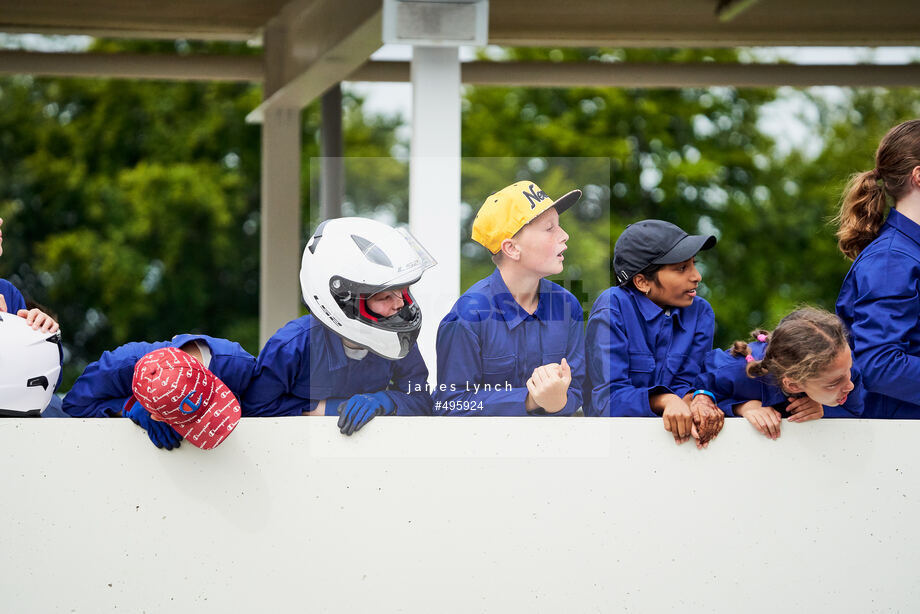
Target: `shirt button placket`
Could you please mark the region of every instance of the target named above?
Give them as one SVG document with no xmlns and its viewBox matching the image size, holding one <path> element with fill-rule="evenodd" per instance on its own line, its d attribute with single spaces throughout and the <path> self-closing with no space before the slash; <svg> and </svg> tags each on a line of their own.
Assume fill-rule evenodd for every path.
<svg viewBox="0 0 920 614">
<path fill-rule="evenodd" d="M 670 353 L 671 344 L 673 336 L 673 319 L 669 313 L 664 313 L 662 319 L 657 341 L 656 362 L 656 381 L 663 382 L 662 376 L 666 371 L 668 354 Z"/>
</svg>

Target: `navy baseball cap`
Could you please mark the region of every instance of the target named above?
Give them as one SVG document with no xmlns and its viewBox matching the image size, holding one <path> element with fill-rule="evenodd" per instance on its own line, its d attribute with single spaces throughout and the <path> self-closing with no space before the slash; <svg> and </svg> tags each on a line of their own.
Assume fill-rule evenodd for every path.
<svg viewBox="0 0 920 614">
<path fill-rule="evenodd" d="M 617 240 L 614 250 L 613 266 L 618 285 L 622 286 L 627 283 L 636 275 L 651 265 L 661 265 L 678 263 L 690 259 L 700 251 L 712 248 L 717 242 L 716 236 L 690 235 L 677 226 L 663 220 L 649 219 L 629 225 Z"/>
</svg>

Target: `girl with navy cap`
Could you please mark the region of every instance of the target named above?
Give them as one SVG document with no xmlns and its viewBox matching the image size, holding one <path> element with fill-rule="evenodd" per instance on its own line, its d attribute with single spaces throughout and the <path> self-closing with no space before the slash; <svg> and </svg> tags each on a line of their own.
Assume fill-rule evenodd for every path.
<svg viewBox="0 0 920 614">
<path fill-rule="evenodd" d="M 843 283 L 836 306 L 837 312 L 850 331 L 855 363 L 862 374 L 866 391 L 864 418 L 920 419 L 920 118 L 893 127 L 884 137 L 876 151 L 876 168 L 855 175 L 846 188 L 837 220 L 840 251 L 854 261 Z"/>
<path fill-rule="evenodd" d="M 595 302 L 587 324 L 586 341 L 588 384 L 585 393 L 585 414 L 591 416 L 639 416 L 662 417 L 664 425 L 679 445 L 694 436 L 700 448 L 719 432 L 725 416 L 708 395 L 694 395 L 692 385 L 712 344 L 714 332 L 714 314 L 709 304 L 696 293 L 702 277 L 695 265 L 696 253 L 712 248 L 716 242 L 715 236 L 689 235 L 674 224 L 650 218 L 628 226 L 615 243 L 613 265 L 618 285 L 605 291 Z"/>
</svg>

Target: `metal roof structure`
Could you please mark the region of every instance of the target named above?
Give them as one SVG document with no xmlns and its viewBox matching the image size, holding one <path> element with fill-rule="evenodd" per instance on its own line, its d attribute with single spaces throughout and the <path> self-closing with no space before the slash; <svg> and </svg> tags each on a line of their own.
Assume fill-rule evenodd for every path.
<svg viewBox="0 0 920 614">
<path fill-rule="evenodd" d="M 759 45 L 916 45 L 920 28 L 920 8 L 910 0 L 882 0 L 870 3 L 853 0 L 772 0 L 755 3 L 728 21 L 720 21 L 715 14 L 716 0 L 570 0 L 564 3 L 547 0 L 490 0 L 489 40 L 492 44 L 522 46 L 736 46 Z M 198 0 L 191 2 L 180 0 L 143 1 L 85 0 L 78 3 L 67 0 L 0 0 L 0 31 L 52 34 L 81 34 L 100 37 L 247 40 L 257 37 L 273 19 L 286 16 L 336 14 L 343 24 L 358 25 L 367 9 L 380 9 L 381 2 L 313 0 Z"/>
<path fill-rule="evenodd" d="M 263 124 L 262 246 L 260 298 L 260 338 L 264 341 L 277 327 L 297 315 L 298 295 L 296 284 L 301 234 L 299 179 L 299 110 L 344 80 L 412 81 L 415 92 L 412 157 L 456 156 L 457 168 L 410 172 L 410 225 L 417 230 L 444 231 L 447 223 L 459 225 L 459 86 L 461 82 L 564 87 L 578 85 L 668 87 L 719 85 L 920 85 L 920 65 L 886 66 L 815 66 L 739 64 L 630 65 L 619 63 L 460 63 L 458 58 L 434 48 L 415 47 L 412 63 L 367 61 L 382 44 L 383 0 L 82 0 L 0 0 L 0 33 L 72 34 L 133 39 L 194 39 L 262 42 L 262 56 L 236 57 L 0 51 L 0 73 L 72 76 L 262 81 L 265 99 L 247 118 Z M 920 45 L 920 7 L 915 0 L 879 0 L 869 3 L 853 0 L 567 0 L 488 0 L 488 42 L 502 46 L 713 47 L 825 45 L 844 46 Z M 442 265 L 436 293 L 446 302 L 459 291 L 459 242 L 445 241 L 435 256 Z M 456 204 L 444 203 L 445 210 L 427 219 L 428 211 L 411 201 L 443 202 L 445 178 L 456 173 Z M 414 136 L 426 133 L 450 137 L 426 144 Z M 425 175 L 430 184 L 441 182 L 437 192 L 420 189 Z M 433 332 L 429 334 L 432 347 L 426 358 L 433 363 Z"/>
</svg>

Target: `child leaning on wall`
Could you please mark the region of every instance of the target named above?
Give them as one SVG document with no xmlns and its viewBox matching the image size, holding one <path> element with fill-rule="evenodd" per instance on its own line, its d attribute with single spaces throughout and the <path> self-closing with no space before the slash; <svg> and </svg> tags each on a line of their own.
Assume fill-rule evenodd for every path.
<svg viewBox="0 0 920 614">
<path fill-rule="evenodd" d="M 840 207 L 838 236 L 840 251 L 854 261 L 843 282 L 835 309 L 849 331 L 854 360 L 864 379 L 866 394 L 864 418 L 920 419 L 920 118 L 894 126 L 882 139 L 875 156 L 875 169 L 854 175 L 847 187 Z"/>
<path fill-rule="evenodd" d="M 584 335 L 582 307 L 571 293 L 545 278 L 562 272 L 568 234 L 560 227 L 560 214 L 574 204 L 582 193 L 575 189 L 554 201 L 532 182 L 520 181 L 488 197 L 473 222 L 472 238 L 490 251 L 496 270 L 488 277 L 476 283 L 460 297 L 440 323 L 437 338 L 438 384 L 434 392 L 434 414 L 446 415 L 522 416 L 527 415 L 572 415 L 582 404 L 582 384 L 584 376 Z"/>
<path fill-rule="evenodd" d="M 667 221 L 648 219 L 629 225 L 615 243 L 613 265 L 618 285 L 605 291 L 594 303 L 587 327 L 588 384 L 586 390 L 586 415 L 605 416 L 662 417 L 664 426 L 679 444 L 695 437 L 698 446 L 704 446 L 721 430 L 724 415 L 708 396 L 695 394 L 692 384 L 712 346 L 714 331 L 714 314 L 709 304 L 696 293 L 702 278 L 694 262 L 698 252 L 712 248 L 716 242 L 715 236 L 690 235 Z"/>
<path fill-rule="evenodd" d="M 312 314 L 291 321 L 274 334 L 259 354 L 254 378 L 244 400 L 244 415 L 264 416 L 307 415 L 339 416 L 338 426 L 343 434 L 351 435 L 377 415 L 422 415 L 430 413 L 431 400 L 426 384 L 428 373 L 416 342 L 421 326 L 421 310 L 408 290 L 435 261 L 408 231 L 365 218 L 338 218 L 320 223 L 304 250 L 300 279 L 303 297 Z M 417 385 L 422 391 L 412 392 Z"/>
<path fill-rule="evenodd" d="M 700 393 L 713 396 L 727 416 L 743 416 L 761 433 L 773 440 L 780 436 L 782 418 L 792 422 L 803 422 L 826 417 L 858 418 L 862 415 L 864 392 L 858 371 L 854 368 L 843 324 L 837 316 L 815 308 L 801 308 L 784 317 L 773 332 L 759 330 L 752 332 L 753 342 L 737 341 L 728 351 L 714 350 L 707 360 L 707 369 L 695 380 Z"/>
<path fill-rule="evenodd" d="M 172 449 L 179 446 L 184 434 L 193 432 L 190 425 L 178 427 L 182 434 L 170 425 L 177 423 L 171 419 L 163 420 L 163 408 L 148 401 L 146 387 L 139 398 L 135 389 L 135 370 L 138 364 L 147 361 L 153 364 L 183 363 L 186 372 L 190 369 L 201 375 L 200 379 L 213 384 L 191 396 L 192 406 L 182 405 L 179 413 L 201 419 L 200 426 L 211 422 L 211 405 L 216 407 L 228 398 L 224 393 L 228 390 L 233 397 L 233 413 L 239 414 L 238 400 L 249 385 L 256 360 L 236 342 L 197 334 L 181 334 L 168 341 L 152 342 L 132 342 L 103 353 L 99 360 L 88 365 L 64 398 L 63 411 L 71 417 L 127 417 L 146 431 L 152 443 L 159 448 Z M 191 442 L 198 447 L 212 447 L 220 442 L 201 435 Z M 164 356 L 164 350 L 169 350 L 169 356 Z"/>
</svg>

